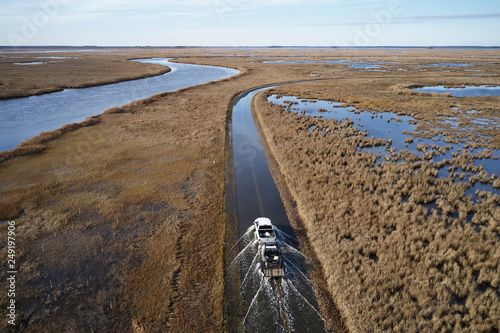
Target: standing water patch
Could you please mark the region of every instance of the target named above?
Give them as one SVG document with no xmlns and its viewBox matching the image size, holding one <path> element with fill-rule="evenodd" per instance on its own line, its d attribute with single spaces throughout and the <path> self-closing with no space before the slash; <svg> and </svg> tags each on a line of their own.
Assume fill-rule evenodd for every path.
<svg viewBox="0 0 500 333">
<path fill-rule="evenodd" d="M 482 85 L 480 86 L 466 86 L 458 88 L 449 88 L 442 86 L 433 86 L 418 88 L 412 90 L 418 92 L 437 93 L 450 93 L 454 97 L 479 97 L 496 96 L 500 96 L 500 87 L 496 86 L 490 86 Z"/>
<path fill-rule="evenodd" d="M 327 119 L 334 119 L 340 122 L 348 120 L 366 136 L 385 140 L 385 144 L 381 146 L 358 147 L 358 152 L 367 152 L 377 156 L 376 163 L 383 163 L 387 162 L 400 163 L 405 161 L 414 163 L 431 162 L 439 171 L 435 178 L 449 178 L 458 183 L 463 183 L 467 186 L 466 195 L 472 195 L 474 202 L 486 191 L 496 195 L 500 195 L 500 151 L 496 149 L 476 147 L 463 133 L 485 128 L 497 128 L 500 118 L 489 119 L 477 118 L 477 112 L 460 112 L 463 116 L 473 117 L 464 125 L 460 125 L 456 118 L 442 118 L 435 127 L 439 129 L 434 133 L 419 131 L 416 126 L 425 122 L 409 116 L 388 112 L 363 111 L 339 102 L 314 99 L 300 99 L 294 96 L 282 96 L 272 95 L 268 97 L 268 102 L 286 107 L 287 111 L 310 117 L 315 117 Z M 325 130 L 311 126 L 309 130 L 325 136 L 329 135 Z M 453 130 L 463 134 L 463 138 L 458 138 Z"/>
</svg>

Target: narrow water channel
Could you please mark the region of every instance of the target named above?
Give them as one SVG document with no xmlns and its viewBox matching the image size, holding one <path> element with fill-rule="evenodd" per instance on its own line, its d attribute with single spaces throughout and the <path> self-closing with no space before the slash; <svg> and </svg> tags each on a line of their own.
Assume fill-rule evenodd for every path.
<svg viewBox="0 0 500 333">
<path fill-rule="evenodd" d="M 241 301 L 242 311 L 230 314 L 232 322 L 238 322 L 238 330 L 248 332 L 325 332 L 324 321 L 319 312 L 316 297 L 306 269 L 307 258 L 300 252 L 300 248 L 289 222 L 278 190 L 273 180 L 262 145 L 261 145 L 251 112 L 251 100 L 258 93 L 272 87 L 266 87 L 250 91 L 240 96 L 232 109 L 232 148 L 238 229 L 238 241 L 229 249 L 234 253 L 226 267 L 227 280 L 237 281 L 238 287 L 232 289 L 232 293 L 241 293 Z M 282 250 L 286 275 L 281 279 L 263 278 L 260 271 L 257 245 L 254 240 L 252 224 L 255 219 L 262 216 L 270 218 L 277 229 L 278 241 Z"/>
<path fill-rule="evenodd" d="M 99 114 L 107 109 L 124 105 L 136 100 L 144 99 L 161 92 L 173 91 L 206 82 L 222 79 L 237 74 L 238 70 L 220 67 L 184 64 L 169 62 L 167 58 L 134 60 L 140 62 L 157 64 L 171 67 L 171 71 L 163 75 L 87 88 L 75 89 L 67 89 L 63 91 L 37 96 L 4 100 L 0 100 L 0 151 L 8 150 L 14 148 L 22 142 L 43 132 L 57 129 L 67 124 L 83 121 L 86 117 Z"/>
</svg>

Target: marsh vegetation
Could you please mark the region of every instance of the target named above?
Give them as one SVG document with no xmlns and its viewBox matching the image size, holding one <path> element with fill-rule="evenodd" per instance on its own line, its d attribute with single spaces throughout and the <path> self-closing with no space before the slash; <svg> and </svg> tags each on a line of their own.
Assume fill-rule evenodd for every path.
<svg viewBox="0 0 500 333">
<path fill-rule="evenodd" d="M 130 50 L 94 52 L 59 53 L 56 51 L 48 53 L 31 53 L 19 50 L 19 54 L 13 51 L 5 52 L 0 52 L 0 70 L 2 74 L 0 81 L 0 99 L 6 99 L 36 95 L 59 91 L 69 88 L 81 88 L 125 81 L 154 76 L 168 72 L 168 67 L 153 64 L 145 65 L 128 61 L 138 56 L 138 51 L 129 52 Z"/>
<path fill-rule="evenodd" d="M 3 154 L 0 169 L 0 221 L 15 220 L 18 228 L 19 278 L 19 329 L 27 332 L 100 330 L 125 331 L 221 331 L 224 327 L 223 245 L 224 237 L 224 151 L 228 104 L 237 93 L 264 84 L 319 78 L 330 81 L 293 85 L 274 90 L 272 94 L 315 100 L 337 101 L 361 111 L 372 110 L 379 119 L 385 110 L 397 114 L 391 122 L 403 124 L 409 115 L 416 121 L 407 137 L 409 146 L 420 146 L 414 155 L 402 152 L 397 141 L 369 135 L 354 121 L 306 117 L 269 104 L 265 95 L 256 100 L 261 124 L 280 173 L 294 198 L 306 233 L 325 278 L 311 279 L 316 293 L 322 283 L 330 296 L 317 295 L 321 316 L 329 321 L 324 301 L 334 298 L 350 331 L 498 331 L 499 314 L 498 295 L 499 229 L 498 196 L 491 190 L 499 185 L 490 172 L 481 174 L 480 166 L 495 157 L 500 138 L 495 120 L 498 115 L 498 97 L 465 98 L 411 91 L 417 86 L 498 85 L 499 55 L 497 50 L 404 50 L 397 54 L 383 50 L 290 50 L 184 49 L 152 50 L 128 49 L 119 54 L 87 55 L 52 54 L 73 59 L 36 59 L 40 54 L 2 54 L 2 97 L 12 97 L 156 74 L 159 67 L 130 62 L 130 58 L 183 57 L 175 61 L 237 68 L 242 71 L 237 77 L 169 93 L 164 93 L 111 110 L 78 125 L 72 125 L 27 141 L 17 151 Z M 432 138 L 437 135 L 463 147 L 461 151 L 425 144 L 418 138 Z M 364 65 L 378 65 L 377 71 L 348 67 L 341 59 Z M 467 193 L 472 177 L 478 187 L 484 180 L 485 189 L 473 194 Z M 318 63 L 262 63 L 271 60 L 306 60 Z M 451 161 L 438 168 L 437 153 Z M 20 62 L 39 62 L 60 61 L 37 65 L 14 65 Z M 1 239 L 0 255 L 5 258 L 5 238 Z M 0 304 L 6 305 L 6 293 L 0 295 Z M 0 229 L 3 235 L 7 226 L 3 222 Z M 458 64 L 438 67 L 431 64 Z"/>
<path fill-rule="evenodd" d="M 414 95 L 393 82 L 380 79 L 362 81 L 305 83 L 275 89 L 257 97 L 256 108 L 260 123 L 287 183 L 297 203 L 300 214 L 306 225 L 311 242 L 325 270 L 330 290 L 352 331 L 396 331 L 407 332 L 464 331 L 489 332 L 498 330 L 500 315 L 500 253 L 499 196 L 496 190 L 498 175 L 498 99 L 471 98 L 466 101 L 427 94 Z M 404 117 L 415 128 L 396 144 L 383 136 L 382 130 L 395 131 L 388 123 L 401 124 Z M 349 109 L 352 116 L 345 117 L 333 107 L 328 115 L 318 99 L 343 102 L 334 104 Z M 374 118 L 387 119 L 387 128 L 368 130 Z M 460 126 L 450 126 L 445 117 L 459 118 Z M 484 164 L 491 156 L 495 159 L 486 173 Z M 467 104 L 466 111 L 451 106 Z M 474 121 L 478 112 L 483 122 Z M 432 144 L 419 141 L 437 139 Z M 362 107 L 371 111 L 363 115 Z"/>
<path fill-rule="evenodd" d="M 15 220 L 19 236 L 17 240 L 19 266 L 17 308 L 19 329 L 26 332 L 67 331 L 197 331 L 217 332 L 223 330 L 223 258 L 222 251 L 224 231 L 224 149 L 227 108 L 234 94 L 263 82 L 283 81 L 291 76 L 271 68 L 245 68 L 246 59 L 224 65 L 242 69 L 243 73 L 233 78 L 158 95 L 109 110 L 83 123 L 66 126 L 57 131 L 45 133 L 22 144 L 15 150 L 3 154 L 0 166 L 0 221 Z M 125 55 L 122 70 L 126 72 L 130 57 L 169 57 L 180 55 L 180 51 L 139 52 Z M 5 257 L 7 250 L 4 237 L 1 241 L 0 255 Z M 200 55 L 200 50 L 181 50 L 184 55 Z M 218 61 L 204 59 L 197 62 L 218 65 Z M 0 296 L 0 304 L 6 304 L 7 298 L 5 293 Z M 0 228 L 2 235 L 7 229 L 7 223 L 1 223 Z M 2 331 L 9 329 L 5 320 L 1 322 Z M 5 268 L 0 274 L 0 278 L 5 279 Z M 300 78 L 301 74 L 293 74 L 294 79 Z"/>
</svg>

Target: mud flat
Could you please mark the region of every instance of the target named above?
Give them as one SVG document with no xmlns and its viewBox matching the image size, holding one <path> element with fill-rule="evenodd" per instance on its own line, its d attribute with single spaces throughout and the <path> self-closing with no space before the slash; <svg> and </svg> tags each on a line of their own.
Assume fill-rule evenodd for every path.
<svg viewBox="0 0 500 333">
<path fill-rule="evenodd" d="M 495 188 L 500 171 L 498 167 L 498 97 L 479 98 L 475 97 L 461 98 L 408 91 L 413 78 L 380 79 L 358 79 L 304 83 L 280 87 L 257 97 L 255 104 L 260 124 L 287 184 L 295 200 L 313 246 L 324 269 L 329 288 L 350 330 L 354 332 L 391 331 L 411 332 L 460 331 L 494 332 L 499 330 L 500 310 L 500 273 L 498 263 L 500 259 L 499 195 Z M 420 155 L 394 148 L 395 142 L 370 134 L 365 128 L 371 118 L 381 118 L 398 125 L 407 117 L 415 128 L 402 145 L 418 144 L 420 140 L 441 137 L 451 144 L 461 144 L 463 149 L 419 144 Z M 340 105 L 350 108 L 357 121 L 348 118 L 328 119 L 318 100 L 336 101 Z M 483 163 L 495 156 L 493 171 L 485 172 Z M 487 82 L 497 75 L 497 70 L 485 73 Z M 468 193 L 480 179 L 484 187 Z M 450 159 L 437 158 L 451 148 Z M 301 111 L 301 103 L 309 99 L 308 109 Z M 267 101 L 281 96 L 281 104 Z M 360 110 L 369 110 L 371 117 L 362 115 Z M 449 167 L 445 177 L 440 170 Z M 412 82 L 421 82 L 422 78 L 414 78 Z M 459 126 L 449 123 L 458 119 Z M 469 128 L 477 123 L 485 126 Z M 389 110 L 397 114 L 388 117 Z M 475 118 L 480 113 L 481 122 Z"/>
</svg>

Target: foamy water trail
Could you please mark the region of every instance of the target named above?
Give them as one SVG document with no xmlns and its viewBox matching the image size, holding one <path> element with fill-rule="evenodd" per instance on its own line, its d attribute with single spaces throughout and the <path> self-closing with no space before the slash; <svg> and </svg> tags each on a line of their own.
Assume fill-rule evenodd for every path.
<svg viewBox="0 0 500 333">
<path fill-rule="evenodd" d="M 272 285 L 270 279 L 263 279 L 262 282 L 265 286 L 264 291 L 266 296 L 266 301 L 270 302 L 270 307 L 266 307 L 266 311 L 270 308 L 272 311 L 274 323 L 280 323 L 282 322 L 281 317 L 277 295 L 275 288 L 274 289 Z"/>
<path fill-rule="evenodd" d="M 292 261 L 284 257 L 284 261 L 289 263 L 289 264 L 295 268 L 295 270 L 294 271 L 299 273 L 303 277 L 307 284 L 311 286 L 312 288 L 312 284 L 308 276 L 304 274 L 300 268 L 295 265 Z"/>
<path fill-rule="evenodd" d="M 238 245 L 240 241 L 249 236 L 255 230 L 255 226 L 253 224 L 252 226 L 248 228 L 244 235 L 240 237 L 240 239 L 233 245 L 229 251 L 230 252 Z"/>
<path fill-rule="evenodd" d="M 246 245 L 244 249 L 238 253 L 238 254 L 233 260 L 228 267 L 228 271 L 230 269 L 234 262 L 238 261 L 245 252 L 253 246 L 257 245 L 256 244 L 256 241 L 251 241 L 250 243 Z"/>
<path fill-rule="evenodd" d="M 281 244 L 286 248 L 284 252 L 283 250 L 282 253 L 291 253 L 299 255 L 303 257 L 303 258 L 307 258 L 308 257 L 301 252 L 290 245 L 287 244 L 282 242 Z"/>
<path fill-rule="evenodd" d="M 256 262 L 259 257 L 259 253 L 257 252 L 243 280 L 241 284 L 241 289 L 244 289 L 248 276 L 252 273 L 252 275 L 257 274 L 259 273 L 260 265 L 260 263 L 256 263 Z"/>
<path fill-rule="evenodd" d="M 260 255 L 256 242 L 253 238 L 249 239 L 254 230 L 251 226 L 232 248 L 235 248 L 237 244 L 245 244 L 245 246 L 232 261 L 228 269 L 232 267 L 235 262 L 239 263 L 242 276 L 240 289 L 243 296 L 246 310 L 243 321 L 243 325 L 248 332 L 309 332 L 314 326 L 314 332 L 323 332 L 322 328 L 313 323 L 324 321 L 316 306 L 312 303 L 314 298 L 314 292 L 312 292 L 312 282 L 302 268 L 305 255 L 289 244 L 285 243 L 285 240 L 294 239 L 281 232 L 277 232 L 283 254 L 283 260 L 287 273 L 283 279 L 262 278 L 259 259 Z"/>
<path fill-rule="evenodd" d="M 299 243 L 297 239 L 293 236 L 292 236 L 276 227 L 275 228 L 276 232 L 279 239 L 282 239 L 286 238 L 296 243 L 297 244 Z"/>
<path fill-rule="evenodd" d="M 300 292 L 294 285 L 291 281 L 285 279 L 282 281 L 284 288 L 283 288 L 285 291 L 285 286 L 288 287 L 290 287 L 290 290 L 293 291 L 293 294 L 299 296 L 305 304 L 307 304 L 324 322 L 324 319 L 316 308 L 316 307 L 311 304 L 308 299 L 304 296 Z M 289 292 L 288 295 L 291 295 Z"/>
<path fill-rule="evenodd" d="M 294 332 L 295 330 L 295 318 L 293 315 L 294 312 L 293 309 L 291 302 L 289 302 L 287 295 L 288 294 L 285 283 L 282 283 L 282 288 L 283 292 L 284 302 L 287 314 L 288 323 L 289 325 L 290 331 Z"/>
<path fill-rule="evenodd" d="M 254 305 L 257 299 L 265 284 L 266 283 L 261 283 L 259 288 L 252 300 L 250 304 L 243 320 L 243 324 L 245 324 L 246 320 Z"/>
</svg>

